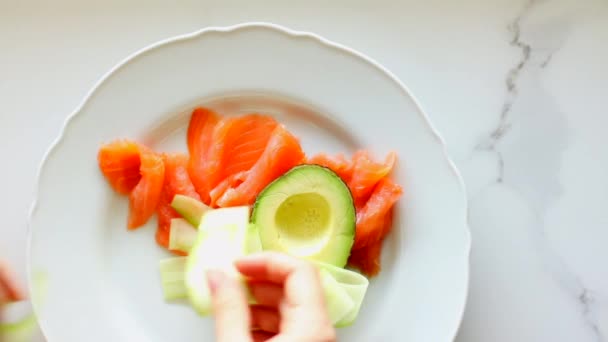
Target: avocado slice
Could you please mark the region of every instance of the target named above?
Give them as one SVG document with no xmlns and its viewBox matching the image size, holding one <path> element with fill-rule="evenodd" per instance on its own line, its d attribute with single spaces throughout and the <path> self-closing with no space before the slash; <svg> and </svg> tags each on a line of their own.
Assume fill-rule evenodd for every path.
<svg viewBox="0 0 608 342">
<path fill-rule="evenodd" d="M 174 196 L 171 205 L 171 207 L 175 210 L 194 227 L 198 227 L 200 223 L 202 217 L 204 213 L 211 209 L 203 203 L 191 197 L 183 195 L 178 194 Z"/>
<path fill-rule="evenodd" d="M 328 168 L 316 165 L 301 165 L 295 167 L 271 183 L 259 194 L 253 207 L 252 222 L 258 227 L 260 239 L 263 249 L 284 252 L 295 256 L 342 267 L 346 265 L 354 241 L 356 220 L 354 203 L 349 189 L 340 177 Z"/>
</svg>

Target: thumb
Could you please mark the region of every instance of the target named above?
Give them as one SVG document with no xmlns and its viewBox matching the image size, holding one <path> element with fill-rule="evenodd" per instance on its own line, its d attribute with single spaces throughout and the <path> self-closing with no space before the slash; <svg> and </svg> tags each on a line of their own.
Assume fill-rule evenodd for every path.
<svg viewBox="0 0 608 342">
<path fill-rule="evenodd" d="M 216 342 L 247 342 L 251 341 L 250 326 L 250 314 L 246 296 L 241 284 L 233 277 L 228 276 L 223 272 L 215 270 L 208 270 L 207 275 L 208 282 L 212 297 L 213 308 L 215 319 Z"/>
</svg>

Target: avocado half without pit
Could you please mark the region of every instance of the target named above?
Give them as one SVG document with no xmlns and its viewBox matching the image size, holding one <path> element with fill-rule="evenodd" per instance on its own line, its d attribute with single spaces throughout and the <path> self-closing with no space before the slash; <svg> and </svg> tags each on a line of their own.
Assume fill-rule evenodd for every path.
<svg viewBox="0 0 608 342">
<path fill-rule="evenodd" d="M 279 251 L 299 257 L 331 264 L 340 267 L 345 267 L 354 241 L 356 220 L 354 203 L 349 189 L 340 177 L 328 168 L 316 165 L 301 165 L 292 169 L 266 187 L 258 196 L 253 208 L 252 221 L 258 228 L 261 243 L 264 250 Z"/>
</svg>

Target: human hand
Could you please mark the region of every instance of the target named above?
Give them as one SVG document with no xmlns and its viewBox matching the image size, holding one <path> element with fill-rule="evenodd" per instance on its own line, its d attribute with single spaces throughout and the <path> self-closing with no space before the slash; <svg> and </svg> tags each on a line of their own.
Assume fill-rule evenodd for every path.
<svg viewBox="0 0 608 342">
<path fill-rule="evenodd" d="M 245 291 L 238 281 L 218 271 L 208 271 L 208 281 L 212 293 L 217 342 L 248 342 L 252 341 L 285 342 L 336 342 L 336 333 L 326 311 L 324 296 L 317 269 L 311 264 L 302 260 L 282 254 L 271 252 L 264 252 L 244 257 L 236 262 L 236 268 L 248 279 L 251 292 L 258 304 L 249 307 Z"/>
</svg>

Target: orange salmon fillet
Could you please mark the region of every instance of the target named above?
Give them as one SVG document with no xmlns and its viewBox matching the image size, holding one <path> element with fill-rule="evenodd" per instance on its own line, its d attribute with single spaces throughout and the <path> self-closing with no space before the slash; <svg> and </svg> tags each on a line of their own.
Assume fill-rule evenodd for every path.
<svg viewBox="0 0 608 342">
<path fill-rule="evenodd" d="M 193 112 L 189 124 L 187 134 L 187 142 L 190 155 L 190 159 L 188 167 L 188 171 L 193 184 L 202 201 L 208 205 L 210 201 L 209 192 L 212 188 L 208 185 L 206 176 L 214 169 L 213 161 L 209 161 L 209 155 L 211 148 L 214 144 L 213 138 L 213 134 L 215 127 L 219 120 L 218 114 L 206 108 L 196 108 Z"/>
<path fill-rule="evenodd" d="M 98 163 L 102 173 L 113 189 L 117 192 L 124 195 L 128 195 L 141 179 L 140 170 L 140 145 L 134 142 L 127 140 L 117 140 L 104 145 L 99 149 L 98 156 Z"/>
<path fill-rule="evenodd" d="M 373 244 L 383 239 L 385 235 L 389 232 L 386 227 L 387 216 L 390 216 L 392 207 L 402 195 L 403 191 L 400 186 L 387 177 L 382 179 L 375 188 L 369 199 L 361 209 L 356 212 L 356 230 L 355 239 L 352 250 L 356 250 Z"/>
<path fill-rule="evenodd" d="M 370 277 L 376 276 L 381 270 L 381 255 L 385 236 L 389 233 L 392 228 L 393 220 L 392 208 L 385 216 L 382 228 L 382 238 L 374 243 L 359 249 L 354 249 L 352 250 L 348 260 L 348 265 L 359 269 L 364 274 Z"/>
<path fill-rule="evenodd" d="M 309 158 L 306 163 L 324 166 L 332 170 L 346 182 L 354 198 L 357 216 L 355 239 L 349 260 L 349 265 L 357 268 L 369 276 L 377 275 L 381 268 L 380 259 L 384 237 L 389 233 L 392 226 L 392 209 L 395 203 L 402 195 L 402 189 L 388 177 L 396 161 L 396 154 L 391 152 L 387 156 L 384 162 L 375 162 L 366 150 L 359 150 L 353 155 L 352 160 L 348 160 L 342 155 L 331 156 L 322 153 Z"/>
<path fill-rule="evenodd" d="M 305 156 L 302 150 L 298 139 L 286 130 L 284 126 L 280 125 L 273 130 L 271 137 L 262 154 L 253 167 L 248 171 L 239 185 L 233 188 L 229 188 L 218 198 L 217 203 L 220 207 L 226 207 L 253 204 L 258 193 L 271 182 L 286 172 L 293 167 L 301 163 Z"/>
<path fill-rule="evenodd" d="M 161 156 L 146 149 L 140 154 L 141 162 L 140 169 L 141 179 L 133 189 L 130 194 L 129 199 L 130 200 L 129 207 L 128 228 L 133 229 L 137 228 L 145 224 L 154 213 L 158 205 L 164 182 L 164 164 Z"/>
<path fill-rule="evenodd" d="M 353 163 L 345 158 L 344 154 L 339 154 L 335 156 L 332 156 L 322 153 L 310 157 L 306 162 L 308 164 L 314 164 L 326 167 L 330 169 L 336 173 L 346 184 L 351 180 L 353 173 Z"/>
<path fill-rule="evenodd" d="M 380 273 L 383 241 L 392 228 L 392 218 L 393 206 L 403 194 L 403 189 L 390 178 L 390 174 L 395 165 L 397 157 L 393 151 L 381 162 L 372 159 L 368 151 L 358 150 L 349 160 L 342 154 L 330 155 L 321 152 L 307 159 L 298 139 L 272 117 L 260 114 L 221 117 L 212 110 L 200 107 L 192 112 L 187 133 L 188 155 L 180 153 L 156 154 L 144 146 L 128 140 L 118 140 L 102 146 L 98 153 L 99 166 L 105 178 L 116 192 L 130 196 L 128 228 L 134 229 L 146 223 L 155 212 L 159 218 L 155 239 L 158 245 L 168 249 L 171 219 L 181 216 L 169 206 L 176 194 L 186 195 L 213 207 L 227 207 L 253 204 L 257 196 L 266 186 L 292 168 L 303 163 L 320 165 L 331 169 L 347 184 L 355 202 L 356 212 L 356 224 L 355 239 L 348 263 L 370 277 Z"/>
<path fill-rule="evenodd" d="M 217 207 L 217 201 L 227 190 L 231 188 L 235 188 L 243 182 L 247 178 L 248 171 L 242 171 L 232 175 L 226 178 L 221 182 L 210 192 L 211 204 L 212 207 Z"/>
<path fill-rule="evenodd" d="M 235 118 L 231 129 L 228 135 L 224 139 L 225 154 L 222 162 L 223 166 L 221 178 L 224 179 L 229 176 L 251 169 L 258 160 L 264 151 L 270 139 L 271 135 L 278 124 L 272 117 L 258 114 L 250 114 Z"/>
<path fill-rule="evenodd" d="M 277 123 L 272 117 L 256 114 L 250 114 L 236 117 L 227 117 L 220 120 L 216 125 L 213 133 L 212 144 L 208 154 L 206 167 L 201 170 L 205 177 L 206 186 L 210 189 L 209 193 L 214 192 L 217 198 L 218 190 L 213 191 L 221 182 L 240 172 L 247 171 L 258 161 L 264 150 Z M 210 194 L 210 205 L 215 206 L 214 198 Z"/>
<path fill-rule="evenodd" d="M 188 173 L 188 156 L 181 153 L 174 153 L 172 154 L 163 154 L 162 156 L 165 168 L 165 179 L 159 204 L 156 211 L 158 219 L 158 224 L 155 237 L 158 245 L 168 249 L 169 242 L 171 219 L 182 217 L 170 206 L 174 196 L 178 194 L 185 195 L 200 201 L 200 197 L 196 191 Z M 177 254 L 182 253 L 173 252 Z"/>
<path fill-rule="evenodd" d="M 389 153 L 383 163 L 376 162 L 371 159 L 368 152 L 364 150 L 360 150 L 355 153 L 353 157 L 353 171 L 352 178 L 349 180 L 348 185 L 356 202 L 366 201 L 369 196 L 378 182 L 389 174 L 392 170 L 396 161 L 396 154 L 393 152 Z"/>
<path fill-rule="evenodd" d="M 369 277 L 373 277 L 379 273 L 381 269 L 381 256 L 383 241 L 377 241 L 377 242 L 369 246 L 356 250 L 352 250 L 348 261 L 348 265 L 355 268 L 359 269 L 362 273 Z"/>
</svg>

